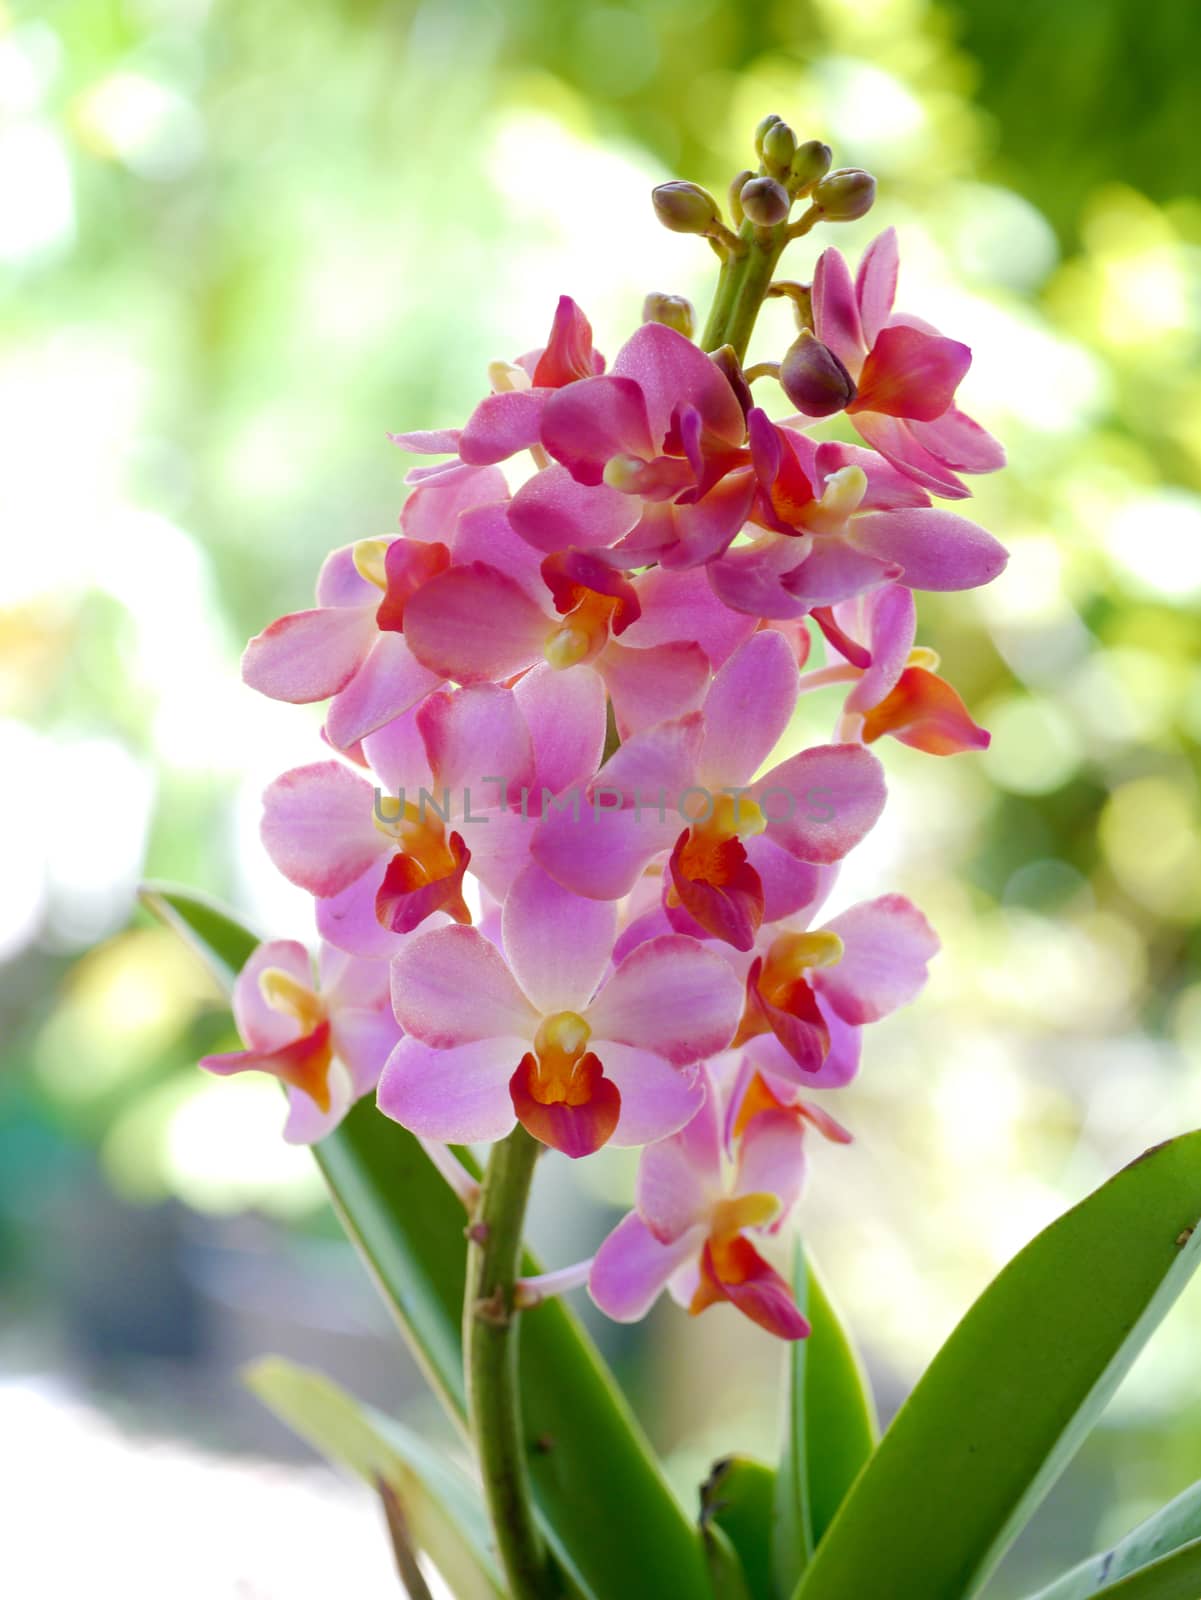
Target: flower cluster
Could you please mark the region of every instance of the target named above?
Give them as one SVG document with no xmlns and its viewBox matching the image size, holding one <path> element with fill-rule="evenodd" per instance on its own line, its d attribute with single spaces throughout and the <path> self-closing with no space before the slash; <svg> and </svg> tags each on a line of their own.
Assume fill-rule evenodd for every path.
<svg viewBox="0 0 1201 1600">
<path fill-rule="evenodd" d="M 811 285 L 772 285 L 795 302 L 799 336 L 780 361 L 743 371 L 738 339 L 693 341 L 687 302 L 652 295 L 646 320 L 607 365 L 579 306 L 560 299 L 545 346 L 490 368 L 491 388 L 461 429 L 391 436 L 406 451 L 440 458 L 411 472 L 398 535 L 347 544 L 323 564 L 315 608 L 279 618 L 247 646 L 244 679 L 277 700 L 327 702 L 324 759 L 282 775 L 266 792 L 262 839 L 281 873 L 314 896 L 322 948 L 317 986 L 301 945 L 264 944 L 239 978 L 236 1012 L 246 1051 L 205 1059 L 212 1071 L 267 1070 L 288 1086 L 288 1139 L 316 1140 L 377 1084 L 379 1109 L 423 1139 L 447 1171 L 445 1144 L 500 1140 L 519 1123 L 542 1144 L 579 1159 L 609 1144 L 642 1148 L 635 1207 L 600 1246 L 588 1278 L 595 1301 L 618 1320 L 641 1317 L 664 1286 L 694 1312 L 722 1299 L 785 1339 L 807 1331 L 784 1282 L 759 1251 L 799 1198 L 808 1137 L 850 1137 L 808 1093 L 842 1087 L 857 1073 L 862 1029 L 917 995 L 938 942 L 917 908 L 892 893 L 825 917 L 840 861 L 870 832 L 886 801 L 877 743 L 887 736 L 939 756 L 988 743 L 916 634 L 914 590 L 968 590 L 998 575 L 1005 552 L 983 528 L 930 501 L 965 497 L 964 475 L 1000 466 L 1001 448 L 954 405 L 969 349 L 895 309 L 897 242 L 889 229 L 868 248 L 855 277 L 836 248 L 820 254 Z M 674 183 L 655 195 L 668 226 L 708 235 L 732 272 L 752 249 L 775 249 L 816 222 L 860 215 L 872 198 L 866 173 L 830 173 L 825 146 L 796 146 L 786 171 L 773 135 L 759 175 L 743 175 L 732 234 L 703 190 Z M 831 742 L 800 749 L 789 731 L 800 694 L 839 689 Z M 774 421 L 750 393 L 760 378 L 776 379 L 798 414 Z M 814 423 L 843 412 L 862 442 L 814 435 Z M 799 224 L 785 221 L 798 196 L 811 202 Z"/>
</svg>

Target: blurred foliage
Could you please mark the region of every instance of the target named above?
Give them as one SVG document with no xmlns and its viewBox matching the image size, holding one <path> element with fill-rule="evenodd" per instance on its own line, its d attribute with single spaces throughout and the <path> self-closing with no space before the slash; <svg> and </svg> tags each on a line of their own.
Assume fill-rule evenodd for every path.
<svg viewBox="0 0 1201 1600">
<path fill-rule="evenodd" d="M 282 1148 L 271 1086 L 203 1081 L 190 1065 L 229 1025 L 168 938 L 129 919 L 132 884 L 145 871 L 225 894 L 272 932 L 305 930 L 303 899 L 276 882 L 256 843 L 257 793 L 267 778 L 313 751 L 314 717 L 257 700 L 237 682 L 240 642 L 274 615 L 304 603 L 328 547 L 394 526 L 406 466 L 384 431 L 457 421 L 481 389 L 486 361 L 538 343 L 560 289 L 581 299 L 611 354 L 650 287 L 708 295 L 711 257 L 654 226 L 645 190 L 670 174 L 725 187 L 762 112 L 773 109 L 880 176 L 878 212 L 837 238 L 854 252 L 887 222 L 902 232 L 902 303 L 974 345 L 969 405 L 1008 440 L 1012 468 L 981 483 L 973 513 L 1013 546 L 1012 568 L 990 592 L 926 600 L 923 633 L 995 739 L 987 756 L 942 762 L 890 749 L 894 804 L 846 892 L 905 888 L 927 907 L 947 947 L 927 997 L 880 1030 L 840 1111 L 860 1136 L 850 1152 L 817 1151 L 807 1225 L 893 1401 L 976 1290 L 1037 1227 L 1145 1144 L 1201 1120 L 1201 617 L 1201 365 L 1197 362 L 1201 229 L 1193 127 L 1201 91 L 1201 17 L 1186 8 L 1075 0 L 1019 11 L 999 0 L 823 0 L 749 7 L 726 0 L 650 0 L 629 4 L 231 0 L 42 0 L 0 8 L 0 754 L 5 777 L 0 835 L 0 1267 L 32 1293 L 57 1185 L 95 1165 L 108 1188 L 137 1205 L 170 1194 L 203 1212 L 311 1218 L 318 1198 L 306 1155 Z M 1036 1530 L 1030 1562 L 1045 1573 L 1044 1539 L 1072 1558 L 1199 1475 L 1195 1295 L 1157 1340 L 1113 1418 Z M 772 1372 L 719 1315 L 683 1329 L 668 1313 L 620 1341 L 637 1395 L 694 1482 L 717 1446 L 770 1449 Z M 564 1260 L 597 1233 L 628 1170 L 617 1158 L 554 1190 L 546 1253 Z M 757 353 L 777 354 L 788 319 L 771 306 Z M 698 1420 L 698 1374 L 730 1374 Z M 823 734 L 833 707 L 805 706 Z"/>
</svg>

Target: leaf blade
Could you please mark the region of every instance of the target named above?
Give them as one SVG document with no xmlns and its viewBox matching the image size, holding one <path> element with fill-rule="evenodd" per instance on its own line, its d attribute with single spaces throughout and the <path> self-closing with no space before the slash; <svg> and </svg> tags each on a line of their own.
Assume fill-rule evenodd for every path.
<svg viewBox="0 0 1201 1600">
<path fill-rule="evenodd" d="M 1193 1485 L 1135 1528 L 1114 1546 L 1089 1558 L 1031 1596 L 1028 1600 L 1087 1600 L 1107 1593 L 1118 1581 L 1190 1543 L 1201 1540 L 1201 1482 Z"/>
</svg>

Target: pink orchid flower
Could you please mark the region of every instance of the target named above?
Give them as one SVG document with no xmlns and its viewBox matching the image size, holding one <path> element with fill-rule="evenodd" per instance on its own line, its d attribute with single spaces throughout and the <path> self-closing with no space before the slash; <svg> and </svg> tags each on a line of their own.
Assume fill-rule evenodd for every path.
<svg viewBox="0 0 1201 1600">
<path fill-rule="evenodd" d="M 956 474 L 992 472 L 1005 465 L 1004 451 L 996 439 L 954 405 L 954 394 L 972 359 L 969 347 L 943 336 L 917 318 L 893 314 L 898 268 L 896 232 L 890 227 L 868 246 L 853 284 L 845 259 L 836 248 L 827 249 L 817 261 L 812 289 L 815 334 L 854 378 L 858 391 L 845 409 L 864 441 L 925 488 L 945 498 L 963 498 L 970 492 Z"/>
<path fill-rule="evenodd" d="M 752 512 L 752 524 L 765 530 L 750 542 L 730 549 L 707 568 L 714 590 L 726 604 L 756 616 L 780 619 L 795 618 L 900 579 L 910 588 L 945 591 L 973 588 L 991 581 L 1006 566 L 1006 551 L 990 534 L 964 517 L 931 506 L 925 491 L 875 452 L 831 441 L 818 443 L 794 428 L 773 423 L 758 408 L 749 414 L 748 428 L 759 488 Z"/>
<path fill-rule="evenodd" d="M 936 672 L 939 657 L 931 650 L 915 647 L 916 611 L 912 591 L 896 583 L 836 607 L 826 638 L 848 659 L 810 673 L 801 682 L 805 691 L 838 682 L 851 683 L 839 724 L 839 736 L 870 744 L 887 735 L 928 754 L 943 755 L 988 748 L 991 735 L 973 721 L 956 689 Z"/>
<path fill-rule="evenodd" d="M 698 706 L 710 681 L 710 656 L 719 657 L 741 630 L 731 630 L 729 613 L 703 581 L 688 583 L 689 574 L 649 572 L 631 581 L 590 551 L 573 549 L 544 557 L 531 573 L 502 572 L 481 561 L 451 567 L 425 585 L 405 610 L 406 639 L 416 658 L 434 674 L 467 684 L 505 680 L 545 660 L 557 671 L 585 673 L 601 706 L 608 693 L 621 738 Z M 465 513 L 463 520 L 484 548 L 489 524 L 500 541 L 514 538 L 501 504 Z M 676 636 L 640 646 L 640 638 L 661 638 L 675 623 Z M 664 579 L 689 589 L 687 598 L 671 592 Z M 537 553 L 525 546 L 533 564 Z M 686 598 L 690 617 L 680 602 Z"/>
<path fill-rule="evenodd" d="M 467 923 L 472 915 L 462 895 L 467 865 L 490 893 L 501 899 L 526 858 L 543 797 L 583 781 L 595 771 L 604 741 L 604 709 L 581 680 L 542 667 L 527 675 L 513 690 L 490 684 L 438 692 L 364 741 L 364 753 L 380 782 L 379 789 L 339 761 L 321 762 L 286 773 L 265 791 L 262 835 L 268 853 L 286 878 L 318 897 L 318 927 L 324 938 L 354 954 L 391 955 L 398 935 L 408 933 L 436 912 Z"/>
<path fill-rule="evenodd" d="M 827 745 L 803 751 L 754 779 L 789 723 L 797 696 L 798 671 L 788 640 L 775 630 L 762 630 L 743 643 L 716 676 L 701 710 L 633 736 L 608 760 L 575 808 L 550 811 L 534 836 L 533 855 L 553 877 L 579 895 L 612 900 L 628 894 L 653 858 L 668 851 L 666 894 L 709 933 L 745 951 L 751 948 L 760 924 L 789 914 L 812 899 L 816 864 L 838 860 L 865 836 L 882 812 L 886 792 L 881 766 L 861 745 Z"/>
<path fill-rule="evenodd" d="M 734 1048 L 746 1048 L 758 1067 L 776 1076 L 813 1087 L 840 1087 L 859 1070 L 859 1030 L 911 1002 L 926 984 L 928 963 L 940 949 L 939 940 L 922 913 L 904 896 L 892 894 L 856 904 L 816 928 L 810 927 L 814 911 L 762 930 L 745 971 L 746 1001 Z"/>
<path fill-rule="evenodd" d="M 354 958 L 323 944 L 318 957 L 319 983 L 314 983 L 310 955 L 299 942 L 283 940 L 261 944 L 252 954 L 234 982 L 233 1012 L 244 1050 L 205 1056 L 200 1066 L 222 1076 L 257 1070 L 276 1077 L 285 1085 L 289 1109 L 283 1137 L 290 1143 L 311 1143 L 324 1137 L 339 1123 L 353 1103 L 373 1089 L 400 1033 L 390 1006 L 388 963 Z"/>
<path fill-rule="evenodd" d="M 712 1078 L 707 1072 L 705 1100 L 685 1129 L 643 1151 L 637 1176 L 636 1206 L 605 1239 L 593 1260 L 588 1289 L 598 1307 L 617 1322 L 634 1322 L 645 1316 L 664 1288 L 693 1315 L 724 1301 L 767 1331 L 787 1340 L 805 1338 L 810 1330 L 786 1282 L 758 1252 L 752 1237 L 777 1231 L 799 1200 L 805 1173 L 803 1120 L 786 1110 L 760 1110 L 749 1119 L 736 1138 L 733 1164 L 724 1159 L 720 1101 Z"/>
<path fill-rule="evenodd" d="M 392 962 L 392 994 L 396 1015 L 406 1035 L 386 1063 L 379 1090 L 379 1108 L 417 1134 L 455 1143 L 504 1138 L 518 1120 L 538 1139 L 575 1159 L 608 1144 L 635 1146 L 668 1135 L 688 1122 L 704 1095 L 693 1064 L 728 1045 L 740 1009 L 737 979 L 722 959 L 690 939 L 674 935 L 646 942 L 609 973 L 618 915 L 613 904 L 579 899 L 531 865 L 518 876 L 504 902 L 500 949 L 475 928 L 444 926 L 410 939 Z"/>
<path fill-rule="evenodd" d="M 317 582 L 317 608 L 282 616 L 249 642 L 243 655 L 242 678 L 251 687 L 272 698 L 299 704 L 331 699 L 324 730 L 330 743 L 343 751 L 413 705 L 438 684 L 441 676 L 417 659 L 404 636 L 406 610 L 423 586 L 455 562 L 473 562 L 482 552 L 472 536 L 475 525 L 460 517 L 469 507 L 505 499 L 508 491 L 499 470 L 471 470 L 441 482 L 426 483 L 411 495 L 402 513 L 403 538 L 360 541 L 332 552 L 323 565 Z M 506 530 L 485 546 L 489 562 L 509 573 L 537 565 L 527 547 Z"/>
<path fill-rule="evenodd" d="M 702 564 L 727 546 L 744 523 L 755 487 L 746 452 L 743 408 L 723 372 L 685 336 L 665 326 L 651 322 L 641 327 L 619 352 L 608 375 L 587 378 L 553 393 L 542 408 L 541 443 L 555 463 L 520 487 L 509 509 L 514 529 L 548 555 L 572 547 L 600 550 L 616 545 L 608 559 L 634 567 L 654 560 L 680 567 Z"/>
<path fill-rule="evenodd" d="M 601 374 L 605 369 L 604 357 L 593 348 L 591 327 L 584 313 L 569 296 L 559 298 L 547 346 L 517 358 L 516 363 L 495 362 L 489 372 L 494 392 L 479 403 L 464 429 L 390 434 L 394 443 L 418 453 L 454 452 L 463 463 L 476 466 L 497 463 L 529 448 L 541 458 L 540 443 L 542 410 L 553 392 L 572 383 Z"/>
</svg>

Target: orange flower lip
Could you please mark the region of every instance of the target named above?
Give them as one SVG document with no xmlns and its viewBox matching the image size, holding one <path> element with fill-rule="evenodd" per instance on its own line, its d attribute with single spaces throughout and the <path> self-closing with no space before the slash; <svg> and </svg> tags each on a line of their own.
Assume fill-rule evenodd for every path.
<svg viewBox="0 0 1201 1600">
<path fill-rule="evenodd" d="M 595 1053 L 584 1049 L 590 1033 L 586 1023 L 576 1014 L 567 1012 L 545 1019 L 535 1041 L 535 1051 L 524 1055 L 510 1082 L 510 1093 L 517 1117 L 538 1140 L 575 1159 L 599 1149 L 613 1134 L 620 1114 L 621 1098 L 616 1085 L 604 1075 L 602 1063 Z"/>
</svg>

